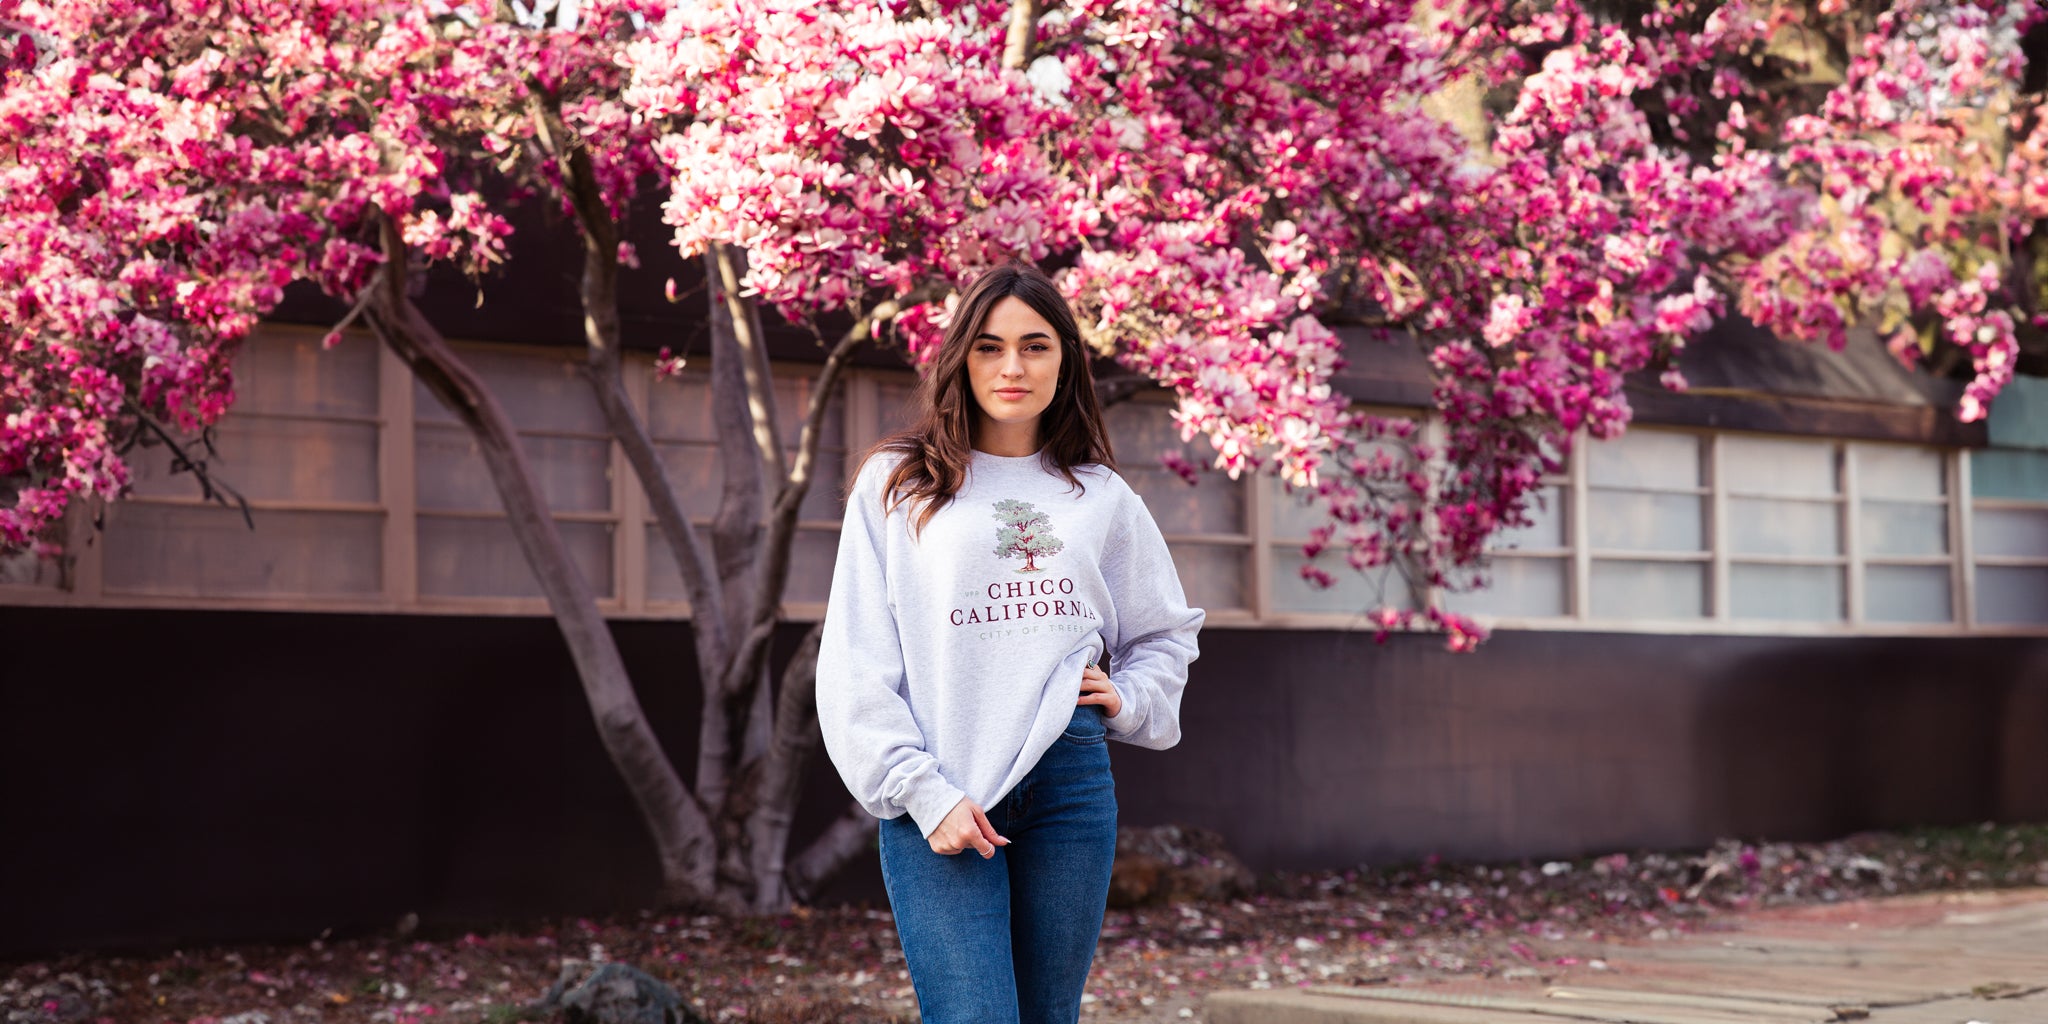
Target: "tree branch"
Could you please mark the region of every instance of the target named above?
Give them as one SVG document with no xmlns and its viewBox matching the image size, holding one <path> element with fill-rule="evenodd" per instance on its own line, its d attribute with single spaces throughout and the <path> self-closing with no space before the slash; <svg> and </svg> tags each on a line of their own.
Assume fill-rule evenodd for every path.
<svg viewBox="0 0 2048 1024">
<path fill-rule="evenodd" d="M 585 264 L 580 286 L 587 349 L 586 368 L 607 426 L 618 441 L 645 493 L 662 536 L 671 550 L 690 599 L 700 674 L 724 663 L 729 653 L 724 602 L 711 572 L 711 552 L 678 501 L 674 487 L 641 418 L 626 395 L 622 384 L 623 352 L 617 293 L 619 229 L 605 205 L 587 149 L 579 144 L 559 145 L 554 140 L 572 140 L 552 99 L 543 105 L 539 81 L 530 81 L 531 108 L 544 148 L 554 157 L 585 242 Z"/>
<path fill-rule="evenodd" d="M 724 302 L 733 321 L 734 334 L 746 379 L 753 438 L 760 451 L 760 458 L 766 475 L 779 481 L 788 475 L 780 441 L 776 433 L 775 403 L 765 344 L 755 304 L 741 296 L 743 270 L 740 256 L 731 246 L 713 245 L 713 267 Z"/>
<path fill-rule="evenodd" d="M 1002 64 L 1004 68 L 1022 71 L 1029 66 L 1039 12 L 1036 0 L 1012 0 L 1006 43 Z"/>
<path fill-rule="evenodd" d="M 124 394 L 122 400 L 124 405 L 146 429 L 173 452 L 171 472 L 191 472 L 200 485 L 202 498 L 225 506 L 239 509 L 246 526 L 251 530 L 255 529 L 252 513 L 246 498 L 237 489 L 215 479 L 209 472 L 206 459 L 195 459 L 165 425 L 140 405 L 131 394 Z M 210 436 L 210 430 L 201 436 L 200 442 L 207 450 L 209 456 L 217 457 Z M 121 446 L 123 453 L 136 441 L 132 438 L 128 445 Z"/>
<path fill-rule="evenodd" d="M 802 505 L 811 484 L 811 473 L 822 434 L 823 421 L 848 358 L 861 343 L 877 335 L 881 328 L 904 310 L 936 298 L 937 286 L 925 283 L 902 297 L 881 301 L 853 323 L 830 352 L 811 393 L 794 468 L 782 484 L 769 518 L 760 575 L 748 628 L 726 671 L 724 685 L 733 693 L 756 675 L 773 635 L 790 562 L 790 549 Z"/>
</svg>

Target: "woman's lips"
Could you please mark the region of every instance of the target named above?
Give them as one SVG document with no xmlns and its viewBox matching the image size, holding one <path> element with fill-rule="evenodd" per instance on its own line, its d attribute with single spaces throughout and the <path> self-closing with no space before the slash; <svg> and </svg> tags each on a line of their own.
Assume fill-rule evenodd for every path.
<svg viewBox="0 0 2048 1024">
<path fill-rule="evenodd" d="M 999 396 L 1013 400 L 1021 399 L 1030 393 L 1025 389 L 999 389 L 994 392 Z"/>
</svg>

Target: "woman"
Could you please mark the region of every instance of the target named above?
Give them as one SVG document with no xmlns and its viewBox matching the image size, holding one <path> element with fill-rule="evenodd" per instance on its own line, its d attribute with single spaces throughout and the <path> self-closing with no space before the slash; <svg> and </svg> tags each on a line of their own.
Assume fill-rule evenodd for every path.
<svg viewBox="0 0 2048 1024">
<path fill-rule="evenodd" d="M 925 1024 L 1076 1021 L 1104 912 L 1116 839 L 1116 804 L 1105 738 L 1163 750 L 1179 741 L 1179 704 L 1204 613 L 1187 605 L 1166 545 L 1142 501 L 1117 474 L 1071 308 L 1037 269 L 1013 263 L 984 273 L 967 289 L 917 399 L 916 425 L 881 442 L 851 485 L 819 655 L 816 700 L 826 748 L 852 794 L 880 819 L 881 868 Z"/>
</svg>

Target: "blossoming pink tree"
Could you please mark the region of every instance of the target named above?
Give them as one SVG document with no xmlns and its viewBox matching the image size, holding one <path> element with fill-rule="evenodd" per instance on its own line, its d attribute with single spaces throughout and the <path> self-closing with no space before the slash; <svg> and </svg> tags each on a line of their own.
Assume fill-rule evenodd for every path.
<svg viewBox="0 0 2048 1024">
<path fill-rule="evenodd" d="M 1182 431 L 1214 451 L 1211 469 L 1279 475 L 1327 514 L 1311 548 L 1362 572 L 1398 568 L 1424 590 L 1473 585 L 1490 535 L 1523 517 L 1541 474 L 1559 468 L 1578 436 L 1611 437 L 1627 425 L 1624 378 L 1648 370 L 1679 387 L 1685 342 L 1732 307 L 1789 336 L 1839 342 L 1853 323 L 1883 319 L 1898 351 L 1964 352 L 1978 377 L 1964 415 L 1980 415 L 2041 305 L 2033 253 L 2045 194 L 2039 98 L 2009 90 L 2027 4 L 1912 0 L 1874 14 L 1836 4 L 1580 5 L 1471 0 L 1458 4 L 1120 0 L 583 2 L 569 29 L 517 23 L 516 12 L 394 0 L 100 0 L 62 4 L 1 0 L 0 324 L 8 344 L 0 441 L 0 545 L 33 543 L 76 497 L 119 494 L 122 446 L 140 430 L 197 431 L 229 406 L 234 345 L 296 279 L 345 299 L 471 429 L 575 660 L 601 734 L 654 835 L 670 900 L 768 911 L 802 895 L 863 844 L 870 822 L 857 808 L 792 856 L 791 815 L 812 735 L 808 641 L 774 690 L 764 678 L 795 525 L 834 378 L 853 348 L 887 336 L 928 352 L 967 277 L 1011 255 L 1054 265 L 1105 365 L 1173 389 Z M 704 706 L 693 782 L 656 745 L 588 587 L 569 560 L 503 411 L 410 299 L 421 268 L 440 261 L 481 273 L 506 257 L 509 226 L 488 197 L 518 192 L 556 200 L 581 233 L 589 377 L 691 593 Z M 708 539 L 689 523 L 619 382 L 618 268 L 628 200 L 646 182 L 666 194 L 665 219 L 710 281 L 713 393 L 728 484 Z M 1413 420 L 1358 414 L 1332 385 L 1344 330 L 1423 345 L 1435 373 L 1440 435 L 1425 440 Z M 778 443 L 757 301 L 794 323 L 837 323 L 796 453 Z M 1764 77 L 1789 32 L 1813 24 L 1852 42 L 1840 85 L 1784 89 Z M 1384 628 L 1432 625 L 1463 649 L 1481 634 L 1462 618 L 1390 593 L 1374 619 Z M 1501 101 L 1475 138 L 1423 101 L 1467 82 Z"/>
<path fill-rule="evenodd" d="M 521 547 L 559 623 L 603 741 L 647 822 L 663 871 L 665 900 L 730 909 L 779 907 L 827 874 L 831 863 L 782 865 L 807 719 L 794 715 L 795 749 L 769 752 L 765 644 L 748 631 L 780 594 L 752 586 L 770 536 L 768 507 L 802 498 L 800 469 L 773 490 L 732 466 L 716 544 L 701 543 L 681 515 L 622 387 L 616 292 L 620 218 L 642 180 L 660 181 L 649 139 L 617 101 L 621 73 L 614 59 L 638 12 L 629 4 L 583 2 L 574 29 L 549 29 L 446 4 L 356 0 L 206 4 L 128 0 L 52 5 L 11 1 L 0 5 L 10 63 L 0 116 L 11 149 L 0 221 L 0 322 L 7 326 L 6 430 L 0 433 L 0 475 L 19 490 L 3 511 L 9 549 L 42 534 L 71 498 L 116 496 L 124 478 L 120 448 L 146 424 L 166 435 L 209 425 L 231 403 L 233 350 L 291 280 L 312 280 L 344 300 L 472 432 Z M 690 787 L 655 738 L 590 588 L 570 559 L 504 410 L 412 301 L 412 289 L 434 262 L 482 272 L 507 256 L 510 225 L 483 195 L 553 197 L 584 231 L 589 380 L 671 534 L 697 613 L 697 642 L 705 679 L 745 676 L 741 696 L 707 685 L 707 721 L 737 701 L 740 735 Z M 744 410 L 766 400 L 768 381 L 750 359 L 720 351 L 716 363 L 740 384 L 718 404 Z M 744 805 L 727 795 L 734 775 L 788 796 Z M 760 821 L 781 830 L 761 869 L 747 831 Z M 734 670 L 744 640 L 752 670 Z M 798 465 L 816 454 L 813 428 Z"/>
<path fill-rule="evenodd" d="M 1274 471 L 1321 502 L 1329 518 L 1310 545 L 1366 572 L 1394 564 L 1431 589 L 1471 586 L 1489 536 L 1523 518 L 1540 475 L 1560 468 L 1577 436 L 1612 437 L 1626 426 L 1625 378 L 1648 369 L 1681 388 L 1684 344 L 1732 307 L 1791 337 L 1841 344 L 1850 325 L 1882 311 L 1932 322 L 1976 358 L 1978 374 L 1960 414 L 1973 418 L 2011 367 L 2008 307 L 2035 296 L 1941 269 L 1960 238 L 2026 239 L 2035 214 L 1990 202 L 1948 201 L 1937 233 L 1895 208 L 1860 213 L 1851 232 L 1836 222 L 1845 173 L 1880 192 L 1885 167 L 1917 168 L 1921 190 L 1971 181 L 2000 197 L 2039 189 L 2040 163 L 2022 143 L 1929 172 L 1944 137 L 1913 126 L 1966 121 L 2015 67 L 2026 3 L 1902 4 L 1880 18 L 1794 4 L 1615 5 L 1601 18 L 1571 1 L 1538 5 L 1473 0 L 1432 28 L 1419 5 L 1085 3 L 1059 5 L 942 3 L 894 9 L 755 3 L 701 4 L 635 48 L 635 105 L 655 114 L 676 110 L 693 75 L 715 84 L 688 96 L 698 121 L 660 146 L 676 182 L 668 213 L 683 247 L 744 246 L 756 269 L 742 283 L 795 318 L 919 286 L 943 293 L 1003 254 L 1053 261 L 1103 353 L 1176 390 L 1184 433 L 1207 438 L 1223 471 Z M 1344 324 L 1382 327 L 1423 344 L 1437 373 L 1441 444 L 1419 445 L 1414 422 L 1353 413 L 1330 385 Z M 1750 69 L 1811 70 L 1778 54 L 1807 17 L 1863 48 L 1838 89 L 1778 90 Z M 1481 140 L 1466 138 L 1417 101 L 1471 78 L 1510 97 Z M 1873 119 L 1866 95 L 1899 89 L 1879 57 L 1935 51 L 1951 85 Z M 1460 617 L 1391 599 L 1375 615 L 1383 627 L 1430 623 L 1468 647 L 1479 633 Z M 898 321 L 914 351 L 934 335 L 948 308 L 936 303 Z M 918 12 L 980 27 L 964 36 L 915 35 Z M 1033 90 L 1021 93 L 1000 74 L 1029 66 Z M 812 45 L 826 36 L 857 40 L 838 52 Z M 905 31 L 916 40 L 873 48 L 869 41 Z M 813 65 L 783 63 L 788 53 L 819 54 Z"/>
</svg>

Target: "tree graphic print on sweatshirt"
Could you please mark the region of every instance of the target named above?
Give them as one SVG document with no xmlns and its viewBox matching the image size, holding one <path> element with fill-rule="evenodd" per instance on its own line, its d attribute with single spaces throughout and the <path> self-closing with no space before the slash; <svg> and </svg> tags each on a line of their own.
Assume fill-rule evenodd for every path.
<svg viewBox="0 0 2048 1024">
<path fill-rule="evenodd" d="M 1050 517 L 1030 503 L 1013 499 L 1006 499 L 994 503 L 994 517 L 1001 522 L 994 554 L 1002 558 L 1023 558 L 1026 564 L 1016 571 L 1020 573 L 1039 572 L 1043 569 L 1035 563 L 1037 558 L 1050 556 L 1062 550 L 1065 542 L 1052 534 Z"/>
</svg>

